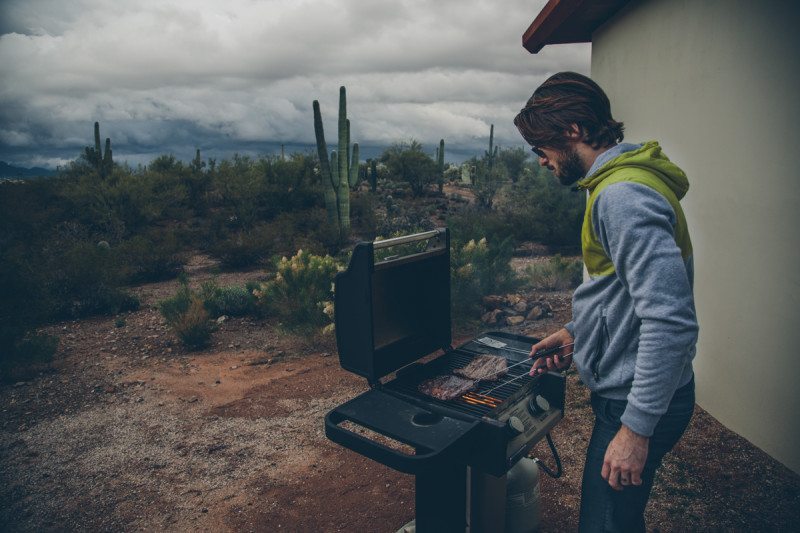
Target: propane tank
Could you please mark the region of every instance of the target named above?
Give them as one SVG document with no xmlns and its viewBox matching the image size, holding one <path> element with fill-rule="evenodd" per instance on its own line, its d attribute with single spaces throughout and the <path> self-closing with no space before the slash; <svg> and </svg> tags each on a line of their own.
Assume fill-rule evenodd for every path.
<svg viewBox="0 0 800 533">
<path fill-rule="evenodd" d="M 540 482 L 539 467 L 533 459 L 524 457 L 507 473 L 505 533 L 527 533 L 539 531 L 541 517 L 540 504 Z"/>
</svg>

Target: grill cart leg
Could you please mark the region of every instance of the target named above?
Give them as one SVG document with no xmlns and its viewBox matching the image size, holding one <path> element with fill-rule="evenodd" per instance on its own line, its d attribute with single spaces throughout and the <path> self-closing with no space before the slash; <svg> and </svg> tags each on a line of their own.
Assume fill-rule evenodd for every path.
<svg viewBox="0 0 800 533">
<path fill-rule="evenodd" d="M 415 507 L 416 529 L 417 533 L 464 533 L 466 526 L 466 468 L 464 464 L 459 465 L 446 463 L 435 465 L 416 475 L 415 486 Z"/>
<path fill-rule="evenodd" d="M 470 482 L 469 498 L 470 518 L 470 533 L 492 533 L 505 531 L 506 507 L 506 493 L 507 475 L 497 477 L 469 468 Z"/>
</svg>

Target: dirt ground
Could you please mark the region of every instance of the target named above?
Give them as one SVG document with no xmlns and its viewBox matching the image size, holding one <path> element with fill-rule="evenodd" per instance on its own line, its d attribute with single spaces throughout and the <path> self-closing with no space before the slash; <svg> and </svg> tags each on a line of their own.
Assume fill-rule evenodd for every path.
<svg viewBox="0 0 800 533">
<path fill-rule="evenodd" d="M 414 517 L 414 478 L 391 470 L 326 440 L 322 420 L 328 410 L 366 390 L 366 381 L 340 369 L 333 339 L 287 335 L 270 322 L 236 317 L 221 323 L 212 346 L 201 352 L 188 353 L 168 331 L 154 305 L 175 291 L 177 281 L 140 286 L 135 289 L 143 304 L 139 311 L 124 315 L 125 324 L 118 328 L 114 317 L 56 324 L 47 329 L 62 340 L 53 367 L 21 382 L 0 386 L 0 529 L 7 531 L 75 530 L 343 531 L 393 532 Z M 647 513 L 648 523 L 653 531 L 733 530 L 795 530 L 800 522 L 800 478 L 728 429 L 698 407 L 688 432 L 664 463 Z M 561 479 L 542 478 L 543 531 L 576 530 L 582 460 L 592 425 L 587 392 L 573 373 L 569 376 L 566 418 L 552 432 L 566 471 Z M 538 337 L 556 329 L 569 313 L 569 293 L 543 293 L 537 296 L 550 302 L 556 316 L 516 329 Z M 261 272 L 218 275 L 221 285 L 260 278 Z M 191 265 L 193 285 L 211 276 L 201 258 Z M 541 442 L 532 453 L 551 462 L 549 450 Z M 465 339 L 477 332 L 459 332 L 458 338 Z"/>
</svg>

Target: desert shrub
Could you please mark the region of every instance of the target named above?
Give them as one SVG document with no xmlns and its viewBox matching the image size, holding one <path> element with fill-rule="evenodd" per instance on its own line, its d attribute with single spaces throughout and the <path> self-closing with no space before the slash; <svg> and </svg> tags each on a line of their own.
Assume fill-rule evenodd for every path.
<svg viewBox="0 0 800 533">
<path fill-rule="evenodd" d="M 159 309 L 167 324 L 175 333 L 184 345 L 190 349 L 201 349 L 207 345 L 213 331 L 213 326 L 208 312 L 201 297 L 189 288 L 188 283 L 184 279 L 175 295 L 159 303 Z"/>
<path fill-rule="evenodd" d="M 170 231 L 152 231 L 144 235 L 138 235 L 120 244 L 115 251 L 121 263 L 125 279 L 129 282 L 136 283 L 159 281 L 176 277 L 181 271 L 186 261 L 185 255 L 182 251 L 174 232 Z"/>
<path fill-rule="evenodd" d="M 391 176 L 408 184 L 414 196 L 422 195 L 435 178 L 437 170 L 436 163 L 424 150 L 420 143 L 412 139 L 408 142 L 397 143 L 386 149 L 380 159 L 387 167 Z"/>
<path fill-rule="evenodd" d="M 338 225 L 328 223 L 326 211 L 324 208 L 314 208 L 302 211 L 281 213 L 267 224 L 272 237 L 273 253 L 277 255 L 288 255 L 299 249 L 304 250 L 312 254 L 321 255 L 335 253 L 340 244 Z"/>
<path fill-rule="evenodd" d="M 215 318 L 223 315 L 234 316 L 243 316 L 249 314 L 255 310 L 255 297 L 250 290 L 241 286 L 231 286 L 219 287 L 213 280 L 202 284 L 200 293 L 205 306 L 212 318 Z"/>
<path fill-rule="evenodd" d="M 242 229 L 218 239 L 210 246 L 208 251 L 219 260 L 223 268 L 234 269 L 256 265 L 269 258 L 274 249 L 274 235 L 268 225 L 260 224 L 250 229 Z"/>
<path fill-rule="evenodd" d="M 501 215 L 505 219 L 512 234 L 517 241 L 532 241 L 553 246 L 578 246 L 580 242 L 580 231 L 585 205 L 585 193 L 575 191 L 562 185 L 547 171 L 535 164 L 531 164 L 518 181 L 510 186 L 499 210 Z"/>
<path fill-rule="evenodd" d="M 559 255 L 555 255 L 549 259 L 548 263 L 533 264 L 526 268 L 526 283 L 533 288 L 543 290 L 564 290 L 577 287 L 582 282 L 583 270 L 583 264 L 581 260 L 577 259 L 564 259 Z"/>
<path fill-rule="evenodd" d="M 275 278 L 263 284 L 261 288 L 255 292 L 259 307 L 267 314 L 279 317 L 284 325 L 291 329 L 309 329 L 327 325 L 331 321 L 324 311 L 327 302 L 332 301 L 332 287 L 334 275 L 343 268 L 330 256 L 317 256 L 299 250 L 290 260 L 284 257 L 277 261 Z"/>
<path fill-rule="evenodd" d="M 451 255 L 451 294 L 452 316 L 457 323 L 462 323 L 478 318 L 482 299 L 486 295 L 507 292 L 514 289 L 519 283 L 510 264 L 513 249 L 509 237 L 493 247 L 488 244 L 486 238 L 477 241 L 471 240 L 464 245 L 453 247 Z"/>
<path fill-rule="evenodd" d="M 378 222 L 377 229 L 377 235 L 406 235 L 424 231 L 432 230 L 436 227 L 431 217 L 436 211 L 434 206 L 426 205 L 416 205 L 412 203 L 400 203 L 391 196 L 387 196 L 384 201 L 386 208 L 386 216 Z"/>
<path fill-rule="evenodd" d="M 53 335 L 30 334 L 15 343 L 11 350 L 0 357 L 0 380 L 5 381 L 28 378 L 31 372 L 50 362 L 59 344 L 59 339 Z"/>
<path fill-rule="evenodd" d="M 373 240 L 377 234 L 378 218 L 376 211 L 377 203 L 374 195 L 367 192 L 351 194 L 351 224 L 353 232 L 366 240 Z"/>
<path fill-rule="evenodd" d="M 139 305 L 138 299 L 122 290 L 120 286 L 122 282 L 119 265 L 116 257 L 110 249 L 88 242 L 75 242 L 67 245 L 66 250 L 52 249 L 49 258 L 50 264 L 46 267 L 51 274 L 48 280 L 50 292 L 53 298 L 52 317 L 82 317 L 101 314 L 116 314 L 120 312 L 138 309 Z"/>
<path fill-rule="evenodd" d="M 471 240 L 478 241 L 484 238 L 491 243 L 498 243 L 503 241 L 515 232 L 507 217 L 496 210 L 486 210 L 475 207 L 467 207 L 447 216 L 447 225 L 450 230 L 453 247 L 462 246 Z"/>
</svg>

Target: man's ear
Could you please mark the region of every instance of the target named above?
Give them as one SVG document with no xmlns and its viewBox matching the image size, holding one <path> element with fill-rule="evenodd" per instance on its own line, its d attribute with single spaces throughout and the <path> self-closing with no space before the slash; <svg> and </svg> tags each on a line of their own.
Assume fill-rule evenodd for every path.
<svg viewBox="0 0 800 533">
<path fill-rule="evenodd" d="M 576 123 L 572 123 L 567 131 L 566 129 L 565 136 L 570 140 L 579 141 L 583 139 L 584 135 L 582 130 Z"/>
</svg>

